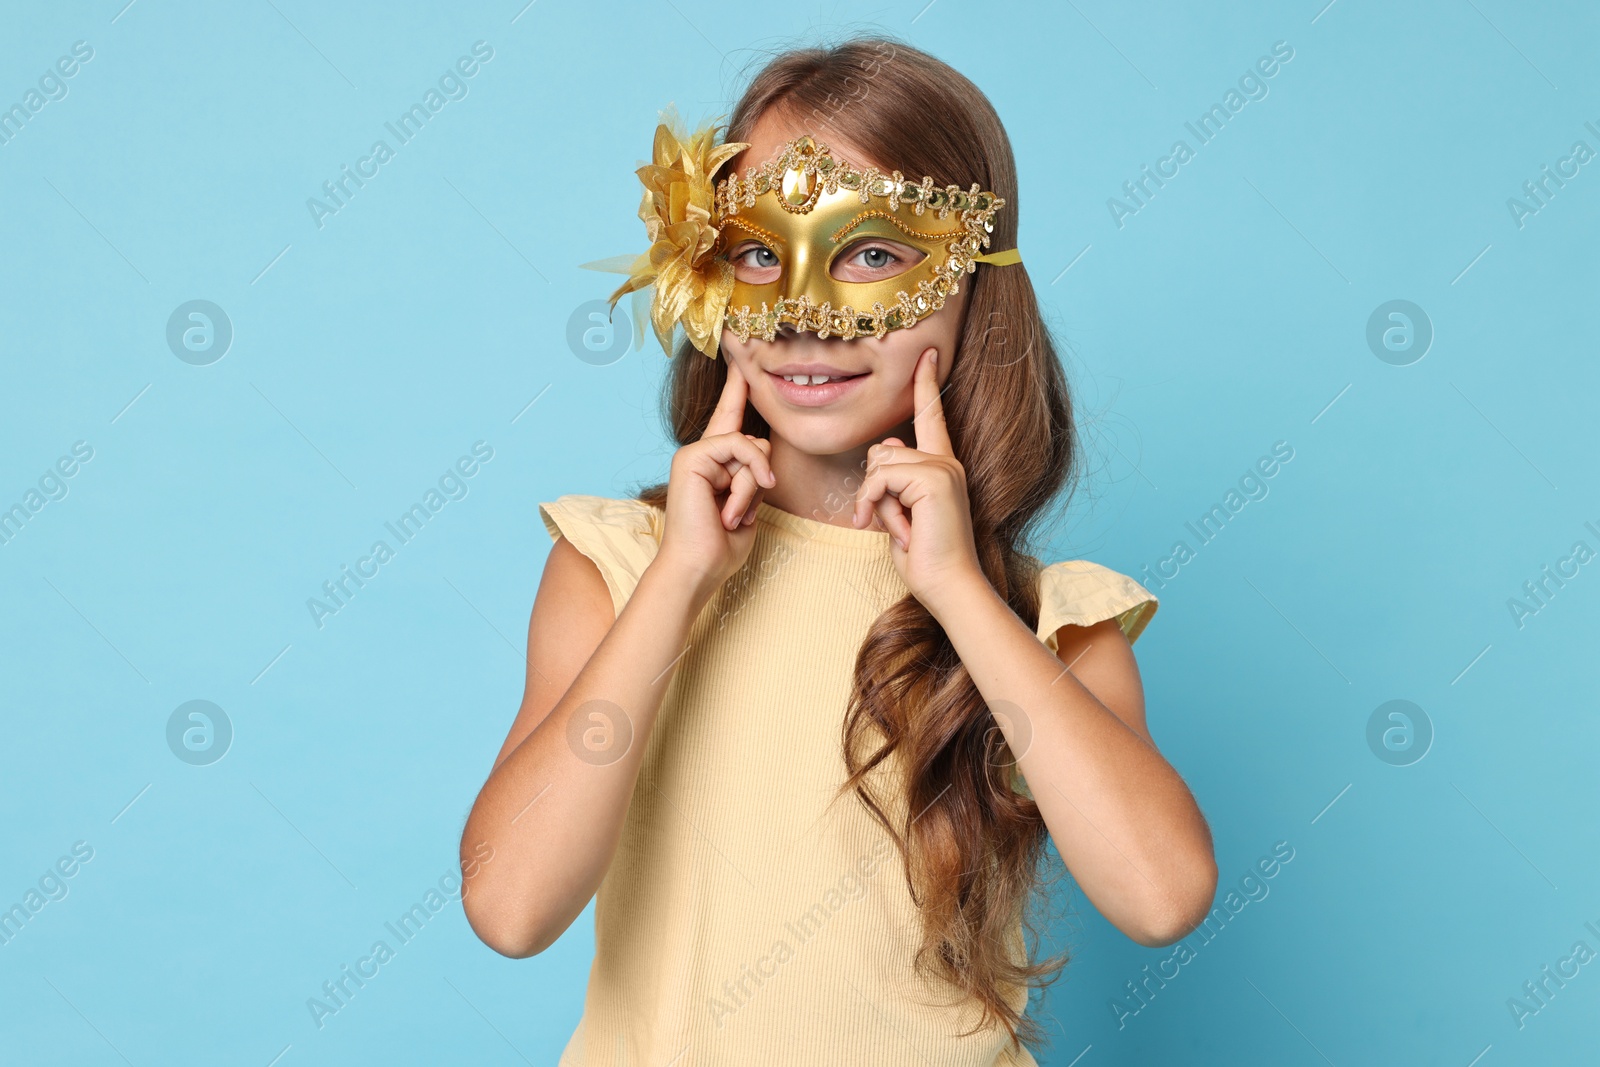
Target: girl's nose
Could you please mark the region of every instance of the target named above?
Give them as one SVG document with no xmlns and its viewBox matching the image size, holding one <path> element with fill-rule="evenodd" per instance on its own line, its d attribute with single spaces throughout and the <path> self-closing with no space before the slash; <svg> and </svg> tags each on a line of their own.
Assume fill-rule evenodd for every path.
<svg viewBox="0 0 1600 1067">
<path fill-rule="evenodd" d="M 781 280 L 780 297 L 794 298 L 806 293 L 815 292 L 818 284 L 826 280 L 825 270 L 826 258 L 802 243 L 790 250 L 790 258 Z"/>
</svg>

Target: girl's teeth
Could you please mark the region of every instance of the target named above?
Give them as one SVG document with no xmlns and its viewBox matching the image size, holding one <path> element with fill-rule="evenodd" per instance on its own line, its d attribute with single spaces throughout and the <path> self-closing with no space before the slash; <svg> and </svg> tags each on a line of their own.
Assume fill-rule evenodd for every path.
<svg viewBox="0 0 1600 1067">
<path fill-rule="evenodd" d="M 816 375 L 809 376 L 803 375 L 784 375 L 785 380 L 804 385 L 815 385 L 822 384 L 834 379 L 829 378 L 828 376 Z"/>
</svg>

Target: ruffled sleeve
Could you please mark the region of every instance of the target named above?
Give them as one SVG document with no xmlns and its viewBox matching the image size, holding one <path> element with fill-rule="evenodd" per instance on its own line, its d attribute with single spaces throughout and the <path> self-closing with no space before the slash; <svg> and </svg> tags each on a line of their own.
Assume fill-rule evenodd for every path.
<svg viewBox="0 0 1600 1067">
<path fill-rule="evenodd" d="M 615 611 L 619 614 L 659 549 L 664 520 L 660 510 L 639 500 L 630 498 L 617 499 L 578 494 L 565 494 L 553 501 L 538 503 L 539 514 L 553 540 L 563 537 L 598 567 L 611 594 Z"/>
<path fill-rule="evenodd" d="M 1157 610 L 1158 600 L 1135 580 L 1101 565 L 1083 560 L 1069 560 L 1051 564 L 1041 569 L 1039 580 L 1040 604 L 1038 636 L 1054 652 L 1058 651 L 1057 631 L 1064 625 L 1088 626 L 1115 617 L 1130 644 L 1137 639 Z"/>
</svg>

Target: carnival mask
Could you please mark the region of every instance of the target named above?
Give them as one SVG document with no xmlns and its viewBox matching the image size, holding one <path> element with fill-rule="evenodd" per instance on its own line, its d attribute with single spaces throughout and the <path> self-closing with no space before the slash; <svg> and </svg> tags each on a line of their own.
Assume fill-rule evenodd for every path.
<svg viewBox="0 0 1600 1067">
<path fill-rule="evenodd" d="M 1021 262 L 1017 248 L 986 254 L 995 213 L 1006 201 L 974 183 L 969 190 L 857 166 L 835 157 L 809 134 L 795 138 L 765 163 L 711 184 L 710 174 L 749 144 L 735 142 L 713 147 L 715 126 L 681 139 L 664 124 L 656 129 L 655 163 L 638 169 L 646 190 L 639 212 L 653 241 L 651 249 L 626 266 L 594 264 L 631 275 L 610 299 L 655 285 L 650 315 L 658 338 L 669 355 L 672 326 L 680 322 L 694 347 L 714 359 L 724 325 L 746 342 L 753 336 L 773 340 L 780 325 L 846 340 L 908 327 L 940 309 L 979 262 L 997 266 Z M 913 249 L 922 257 L 912 264 L 865 271 L 845 265 L 873 237 Z M 851 280 L 851 273 L 877 276 Z"/>
</svg>

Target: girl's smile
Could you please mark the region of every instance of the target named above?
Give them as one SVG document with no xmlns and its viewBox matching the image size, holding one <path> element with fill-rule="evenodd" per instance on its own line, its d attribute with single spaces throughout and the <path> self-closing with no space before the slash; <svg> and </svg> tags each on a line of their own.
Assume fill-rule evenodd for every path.
<svg viewBox="0 0 1600 1067">
<path fill-rule="evenodd" d="M 815 362 L 791 362 L 765 372 L 777 394 L 786 401 L 799 406 L 823 406 L 853 395 L 863 386 L 871 371 L 861 371 Z"/>
</svg>

